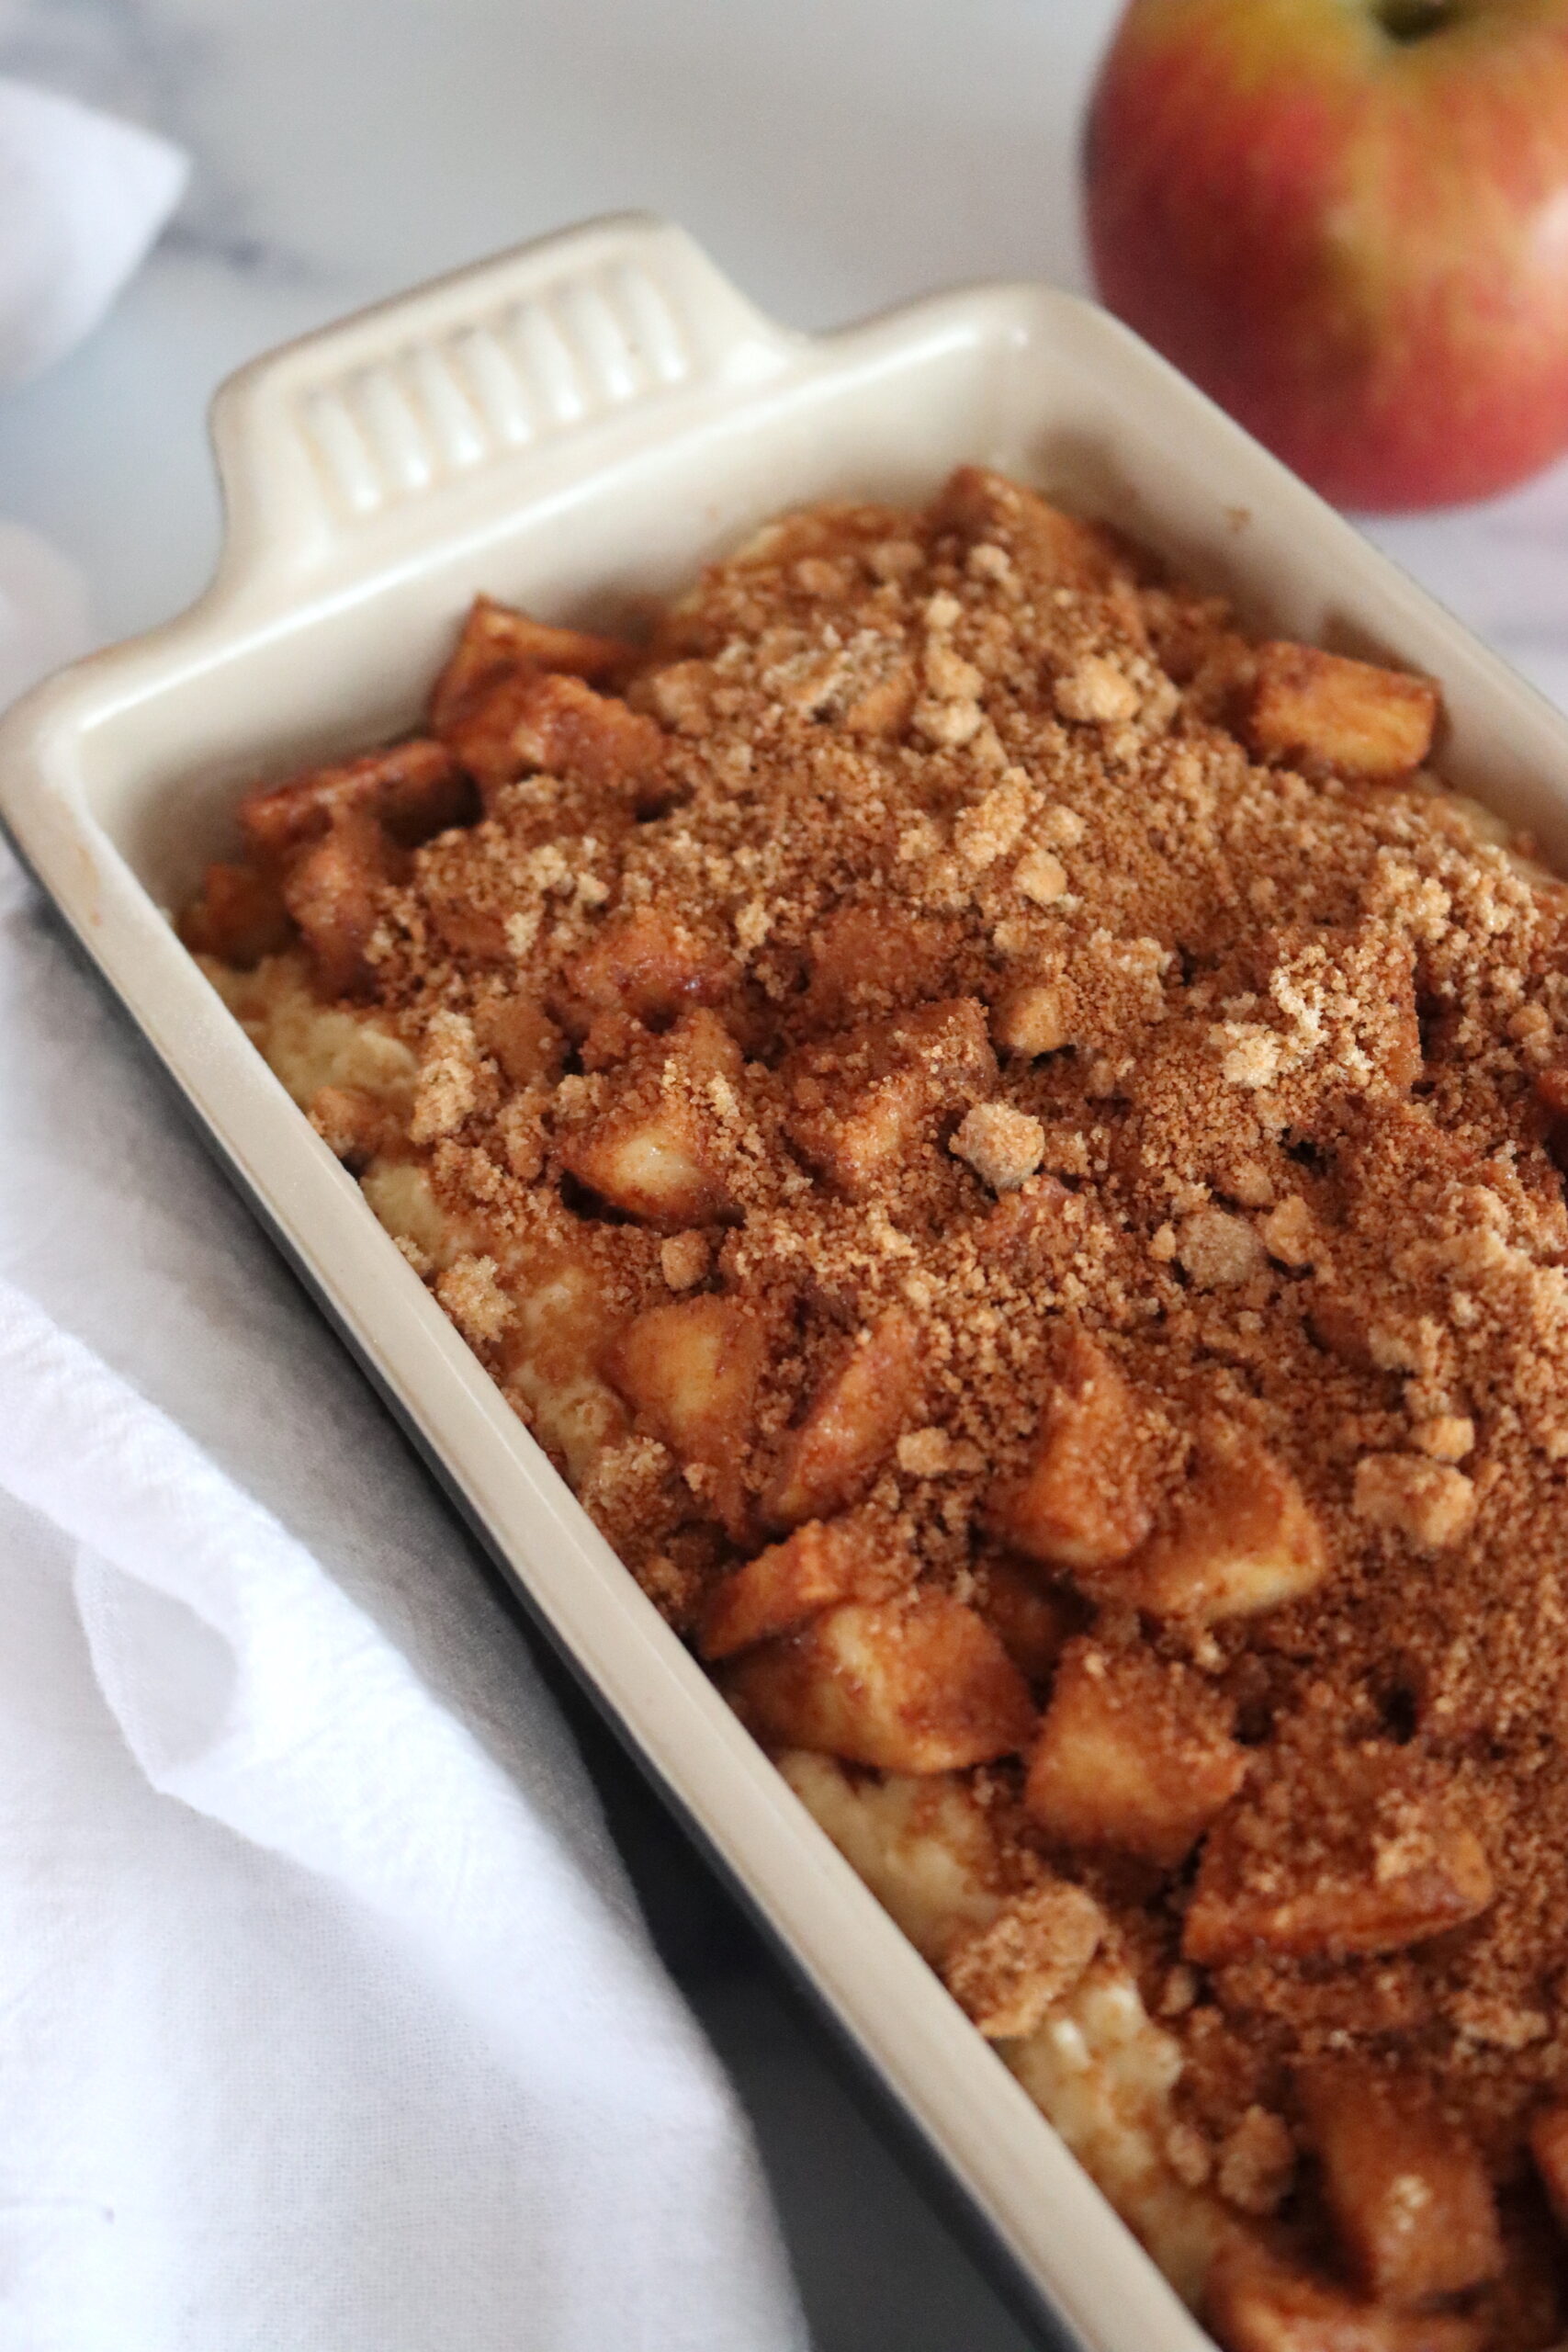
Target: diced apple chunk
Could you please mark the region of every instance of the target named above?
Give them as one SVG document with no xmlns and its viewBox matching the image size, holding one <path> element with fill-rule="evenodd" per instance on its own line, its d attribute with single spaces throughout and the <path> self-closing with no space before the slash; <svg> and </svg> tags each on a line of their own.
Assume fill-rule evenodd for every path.
<svg viewBox="0 0 1568 2352">
<path fill-rule="evenodd" d="M 1202 2319 L 1224 2352 L 1480 2352 L 1486 2334 L 1483 2322 L 1456 2313 L 1408 2314 L 1383 2308 L 1281 2259 L 1258 2241 L 1237 2234 L 1221 2248 L 1212 2268 L 1203 2302 Z"/>
<path fill-rule="evenodd" d="M 476 1035 L 483 1049 L 496 1060 L 504 1075 L 516 1086 L 525 1087 L 555 1078 L 566 1048 L 561 1035 L 538 1005 L 521 994 L 508 994 L 479 1001 L 473 1014 Z"/>
<path fill-rule="evenodd" d="M 1402 1950 L 1465 1923 L 1487 1909 L 1495 1893 L 1492 1871 L 1477 1837 L 1455 1814 L 1450 1792 L 1431 1770 L 1399 1748 L 1336 1742 L 1309 1755 L 1303 1770 L 1283 1762 L 1277 1745 L 1261 1786 L 1219 1821 L 1206 1841 L 1182 1939 L 1186 1958 L 1211 1966 L 1259 1952 L 1336 1959 Z"/>
<path fill-rule="evenodd" d="M 750 1523 L 739 1469 L 753 1432 L 755 1397 L 766 1354 L 765 1336 L 757 1319 L 739 1303 L 719 1295 L 703 1295 L 655 1306 L 634 1319 L 611 1345 L 604 1369 L 612 1384 L 684 1465 L 689 1483 L 738 1540 Z"/>
<path fill-rule="evenodd" d="M 1346 2261 L 1359 2284 L 1376 2300 L 1403 2310 L 1469 2290 L 1496 2277 L 1504 2262 L 1496 2210 L 1485 2167 L 1475 2143 L 1447 2119 L 1431 2087 L 1422 2077 L 1359 2059 L 1317 2061 L 1299 2071 L 1297 2087 L 1310 2144 L 1318 2157 L 1323 2196 Z"/>
<path fill-rule="evenodd" d="M 1088 1892 L 1067 1882 L 1052 1879 L 1014 1897 L 991 1923 L 964 1935 L 948 1955 L 942 1971 L 950 1990 L 987 2039 L 1010 2041 L 1033 2032 L 1053 2007 L 1075 1987 L 1097 1952 L 1107 1924 L 1104 1913 Z"/>
<path fill-rule="evenodd" d="M 1168 1870 L 1179 1863 L 1241 1786 L 1247 1769 L 1246 1755 L 1229 1736 L 1228 1713 L 1207 1684 L 1190 1669 L 1162 1662 L 1148 1650 L 1108 1650 L 1089 1639 L 1070 1641 L 1062 1656 L 1030 1768 L 1024 1801 L 1031 1815 L 1050 1838 L 1068 1847 L 1125 1851 Z"/>
<path fill-rule="evenodd" d="M 715 1015 L 703 1010 L 686 1016 L 666 1038 L 654 1040 L 635 1055 L 609 1104 L 559 1134 L 563 1167 L 609 1205 L 641 1221 L 674 1232 L 710 1222 L 728 1214 L 733 1204 L 726 1172 L 726 1122 L 716 1114 L 709 1088 L 716 1078 L 731 1086 L 743 1068 L 739 1051 Z"/>
<path fill-rule="evenodd" d="M 1295 1478 L 1260 1440 L 1245 1429 L 1217 1421 L 1202 1432 L 1193 1476 L 1178 1502 L 1172 1525 L 1159 1531 L 1103 1585 L 1105 1589 L 1154 1614 L 1192 1616 L 1208 1622 L 1261 1613 L 1300 1599 L 1318 1586 L 1329 1571 L 1328 1553 L 1320 1524 Z"/>
<path fill-rule="evenodd" d="M 573 776 L 595 790 L 619 795 L 644 811 L 660 804 L 668 789 L 664 771 L 666 744 L 662 730 L 648 715 L 632 711 L 620 698 L 597 693 L 575 676 L 552 674 L 537 681 L 513 731 L 512 745 L 531 768 Z"/>
<path fill-rule="evenodd" d="M 598 1012 L 625 1012 L 637 1022 L 654 1026 L 668 1023 L 687 1008 L 713 1003 L 728 990 L 734 978 L 734 965 L 710 942 L 653 908 L 638 908 L 604 922 L 590 944 L 566 969 L 564 1012 L 574 1033 L 581 1035 Z"/>
<path fill-rule="evenodd" d="M 362 810 L 351 809 L 335 817 L 329 831 L 303 850 L 291 865 L 283 886 L 284 901 L 308 951 L 321 989 L 330 996 L 351 996 L 367 990 L 374 975 L 367 952 L 378 918 L 379 891 L 388 878 L 389 846 L 376 821 Z"/>
<path fill-rule="evenodd" d="M 728 1668 L 723 1678 L 728 1697 L 750 1729 L 765 1742 L 818 1750 L 849 1761 L 916 1775 L 955 1770 L 1021 1751 L 1032 1736 L 1035 1714 L 1027 1686 L 997 1639 L 973 1610 L 945 1595 L 927 1592 L 879 1603 L 853 1603 L 828 1611 L 791 1638 L 752 1650 Z"/>
<path fill-rule="evenodd" d="M 457 645 L 432 691 L 429 717 L 433 731 L 440 735 L 477 695 L 506 673 L 518 670 L 568 673 L 592 684 L 622 676 L 637 660 L 636 650 L 625 642 L 538 622 L 522 612 L 480 594 L 467 614 Z"/>
<path fill-rule="evenodd" d="M 976 466 L 963 466 L 950 477 L 931 513 L 938 530 L 956 532 L 971 543 L 985 541 L 1000 546 L 1028 575 L 1041 583 L 1087 589 L 1104 588 L 1123 567 L 1109 532 L 1068 514 L 998 473 Z"/>
<path fill-rule="evenodd" d="M 875 1082 L 825 1116 L 807 1114 L 793 1119 L 789 1131 L 805 1154 L 839 1191 L 851 1198 L 863 1198 L 887 1181 L 906 1159 L 916 1144 L 926 1113 L 922 1089 L 915 1073 L 903 1070 Z"/>
<path fill-rule="evenodd" d="M 937 1114 L 964 1108 L 995 1083 L 996 1065 L 987 1034 L 985 1010 L 975 999 L 954 999 L 851 1029 L 793 1056 L 784 1072 L 795 1100 L 787 1132 L 801 1152 L 838 1191 L 855 1200 L 868 1195 L 895 1177 Z"/>
<path fill-rule="evenodd" d="M 609 1205 L 639 1220 L 672 1231 L 709 1222 L 724 1214 L 731 1203 L 721 1175 L 707 1162 L 700 1129 L 695 1131 L 683 1105 L 664 1102 L 649 1110 L 606 1117 L 572 1137 L 562 1150 L 563 1166 Z"/>
<path fill-rule="evenodd" d="M 884 1521 L 863 1513 L 852 1513 L 827 1523 L 813 1520 L 727 1576 L 713 1593 L 705 1615 L 699 1644 L 704 1657 L 716 1661 L 794 1631 L 827 1609 L 851 1600 L 884 1600 L 913 1582 L 918 1569 L 914 1555 Z"/>
<path fill-rule="evenodd" d="M 1428 680 L 1290 642 L 1273 641 L 1258 648 L 1257 679 L 1247 726 L 1254 748 L 1266 755 L 1301 758 L 1345 775 L 1377 781 L 1402 777 L 1419 766 L 1429 753 L 1439 706 L 1438 688 Z"/>
<path fill-rule="evenodd" d="M 178 935 L 193 954 L 210 956 L 239 968 L 252 968 L 264 956 L 281 948 L 288 938 L 288 919 L 276 875 L 251 866 L 217 862 L 206 867 L 201 894 L 179 917 Z"/>
<path fill-rule="evenodd" d="M 1568 2233 L 1568 2103 L 1555 2103 L 1539 2111 L 1529 2128 L 1529 2148 L 1551 2210 L 1561 2228 Z"/>
<path fill-rule="evenodd" d="M 988 1499 L 989 1517 L 1000 1539 L 1032 1559 L 1077 1570 L 1101 1568 L 1126 1559 L 1147 1533 L 1152 1516 L 1145 1491 L 1143 1419 L 1133 1392 L 1110 1352 L 1089 1334 L 1074 1329 L 1062 1344 L 1032 1461 L 1021 1478 L 1006 1483 Z"/>
<path fill-rule="evenodd" d="M 617 698 L 600 694 L 576 676 L 519 671 L 503 675 L 448 720 L 445 737 L 457 761 L 488 792 L 536 771 L 570 777 L 640 812 L 664 806 L 669 791 L 665 770 L 666 739 L 657 722 Z"/>
<path fill-rule="evenodd" d="M 911 1318 L 898 1307 L 885 1310 L 819 1384 L 798 1427 L 788 1435 L 762 1508 L 769 1523 L 788 1528 L 812 1518 L 827 1518 L 861 1499 L 888 1455 L 911 1408 L 919 1383 L 917 1332 Z"/>
<path fill-rule="evenodd" d="M 240 802 L 237 820 L 246 845 L 258 861 L 276 867 L 326 833 L 335 821 L 351 813 L 372 820 L 402 846 L 411 847 L 477 814 L 472 786 L 461 775 L 448 750 L 440 742 L 419 738 L 343 763 L 312 769 L 277 785 L 252 790 Z"/>
</svg>

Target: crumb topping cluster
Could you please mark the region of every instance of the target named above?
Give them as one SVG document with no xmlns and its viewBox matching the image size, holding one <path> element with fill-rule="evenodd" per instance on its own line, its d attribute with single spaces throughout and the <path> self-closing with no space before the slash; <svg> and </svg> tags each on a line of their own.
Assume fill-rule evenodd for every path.
<svg viewBox="0 0 1568 2352">
<path fill-rule="evenodd" d="M 964 469 L 924 514 L 842 506 L 784 518 L 705 577 L 638 650 L 478 607 L 416 742 L 252 796 L 244 865 L 214 869 L 185 935 L 231 965 L 305 952 L 318 995 L 358 1011 L 412 1057 L 403 1095 L 328 1085 L 310 1106 L 320 1132 L 355 1170 L 419 1169 L 460 1248 L 402 1245 L 654 1600 L 705 1656 L 760 1737 L 890 1772 L 964 1774 L 994 1823 L 1018 1900 L 948 1973 L 987 2032 L 1022 2033 L 1109 1936 L 1184 2052 L 1171 2165 L 1247 2216 L 1273 2216 L 1387 2307 L 1471 2312 L 1453 2346 L 1546 2344 L 1560 2323 L 1530 2131 L 1568 2079 L 1568 1217 L 1557 1155 L 1568 1125 L 1568 889 L 1534 870 L 1425 771 L 1436 698 L 1423 682 L 1247 638 L 1225 606 L 998 476 Z M 1388 2283 L 1335 2218 L 1335 2066 L 1388 2080 L 1396 2136 L 1413 2080 L 1482 2165 L 1486 2212 L 1454 2275 Z M 570 1437 L 540 1408 L 542 1353 L 593 1391 Z M 537 1299 L 566 1266 L 577 1305 L 542 1340 Z"/>
</svg>

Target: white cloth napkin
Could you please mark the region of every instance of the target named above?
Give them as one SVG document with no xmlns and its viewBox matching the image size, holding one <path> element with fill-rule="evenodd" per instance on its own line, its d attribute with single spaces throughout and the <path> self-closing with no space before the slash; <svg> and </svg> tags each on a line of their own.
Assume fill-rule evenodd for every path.
<svg viewBox="0 0 1568 2352">
<path fill-rule="evenodd" d="M 152 243 L 184 192 L 190 165 L 181 151 L 150 131 L 31 85 L 0 77 L 0 383 L 17 383 L 52 365 L 97 322 Z"/>
<path fill-rule="evenodd" d="M 293 1308 L 242 1250 L 232 1293 L 264 1313 L 224 1330 L 210 1312 L 221 1247 L 182 1253 L 174 1217 L 127 1194 L 121 1235 L 174 1248 L 119 1282 L 109 1228 L 55 1235 L 106 1285 L 97 1319 L 118 1319 L 149 1279 L 164 1285 L 170 1355 L 204 1325 L 206 1361 L 175 1375 L 214 1375 L 242 1453 L 252 1412 L 269 1417 L 273 1474 L 315 1528 L 317 1558 L 203 1449 L 16 1288 L 0 1282 L 0 2345 L 17 2352 L 601 2352 L 605 2344 L 696 2352 L 782 2352 L 803 2342 L 759 2170 L 721 2074 L 649 1947 L 563 1726 L 441 1515 L 330 1343 L 297 1358 L 266 1345 Z M 12 1137 L 47 1166 L 67 1142 L 28 1121 Z M 55 961 L 13 890 L 6 933 Z M 354 1572 L 379 1586 L 380 1623 L 344 1589 Z M 28 1241 L 26 1187 L 4 1239 Z M 76 1083 L 42 1091 L 64 1112 Z"/>
<path fill-rule="evenodd" d="M 800 2352 L 805 2335 L 753 2147 L 725 2078 L 657 1961 L 566 1729 L 456 1527 L 348 1362 L 182 1125 L 175 1105 L 0 848 L 0 2352 Z M 97 317 L 178 195 L 185 162 L 161 142 L 68 102 L 0 82 L 0 380 L 42 367 Z M 28 532 L 0 523 L 0 700 L 88 641 L 86 600 L 74 570 Z"/>
</svg>

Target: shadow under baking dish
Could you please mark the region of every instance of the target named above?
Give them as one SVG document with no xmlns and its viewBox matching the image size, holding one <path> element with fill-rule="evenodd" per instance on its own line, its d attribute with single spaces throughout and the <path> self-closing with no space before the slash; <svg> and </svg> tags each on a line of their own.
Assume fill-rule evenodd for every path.
<svg viewBox="0 0 1568 2352">
<path fill-rule="evenodd" d="M 0 816 L 88 954 L 154 1048 L 218 1152 L 540 1624 L 903 2117 L 1044 2340 L 1111 2352 L 1201 2352 L 1202 2334 L 1029 2099 L 801 1806 L 628 1577 L 174 936 L 165 914 L 226 846 L 240 786 L 407 727 L 461 610 L 480 589 L 556 619 L 616 627 L 780 508 L 843 495 L 919 502 L 962 459 L 993 463 L 1148 542 L 1189 577 L 1224 586 L 1254 624 L 1437 674 L 1446 690 L 1445 774 L 1562 857 L 1568 854 L 1568 726 L 1464 630 L 1134 338 L 1090 305 L 1034 287 L 951 293 L 825 339 L 796 337 L 761 317 L 676 230 L 635 218 L 592 225 L 439 282 L 256 363 L 221 393 L 214 418 L 229 522 L 215 587 L 183 620 L 67 672 L 0 721 Z"/>
</svg>

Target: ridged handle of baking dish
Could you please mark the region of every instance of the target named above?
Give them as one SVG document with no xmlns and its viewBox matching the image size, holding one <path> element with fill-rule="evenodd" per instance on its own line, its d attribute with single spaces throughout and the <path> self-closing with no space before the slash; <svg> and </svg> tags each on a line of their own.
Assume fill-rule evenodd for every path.
<svg viewBox="0 0 1568 2352">
<path fill-rule="evenodd" d="M 626 436 L 647 413 L 784 372 L 803 344 L 750 306 L 682 231 L 648 215 L 611 217 L 514 251 L 425 287 L 264 358 L 226 382 L 214 403 L 212 428 L 228 515 L 221 578 L 229 588 L 288 582 L 361 556 L 368 539 L 428 543 L 434 505 L 478 510 L 525 475 L 532 495 L 542 469 L 570 479 L 592 445 Z"/>
</svg>

